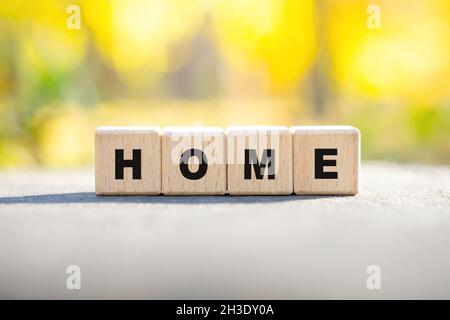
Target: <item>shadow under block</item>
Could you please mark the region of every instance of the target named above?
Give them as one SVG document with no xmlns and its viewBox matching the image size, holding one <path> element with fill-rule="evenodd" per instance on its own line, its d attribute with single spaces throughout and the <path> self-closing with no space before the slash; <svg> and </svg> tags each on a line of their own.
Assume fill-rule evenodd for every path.
<svg viewBox="0 0 450 320">
<path fill-rule="evenodd" d="M 290 195 L 293 191 L 293 167 L 292 144 L 292 135 L 287 127 L 265 126 L 238 126 L 227 128 L 227 142 L 228 170 L 227 175 L 228 193 L 231 195 Z"/>
<path fill-rule="evenodd" d="M 354 195 L 358 193 L 360 162 L 360 133 L 358 129 L 350 126 L 300 126 L 291 128 L 293 135 L 294 165 L 294 192 L 299 195 Z"/>
<path fill-rule="evenodd" d="M 223 129 L 215 127 L 168 127 L 163 129 L 162 144 L 162 193 L 166 195 L 224 195 L 226 192 L 226 160 L 225 156 L 226 146 L 226 137 Z"/>
<path fill-rule="evenodd" d="M 95 141 L 95 189 L 97 195 L 155 195 L 160 194 L 161 186 L 161 136 L 160 129 L 156 127 L 101 127 L 96 130 Z"/>
</svg>

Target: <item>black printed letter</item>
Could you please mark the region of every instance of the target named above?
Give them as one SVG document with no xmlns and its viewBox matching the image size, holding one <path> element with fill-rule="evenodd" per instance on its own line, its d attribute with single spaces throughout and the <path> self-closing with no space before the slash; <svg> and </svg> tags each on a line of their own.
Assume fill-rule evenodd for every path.
<svg viewBox="0 0 450 320">
<path fill-rule="evenodd" d="M 181 155 L 180 164 L 180 171 L 184 177 L 190 180 L 198 180 L 202 178 L 206 174 L 208 166 L 207 162 L 207 158 L 203 151 L 196 149 L 188 149 Z M 199 169 L 195 172 L 191 172 L 189 169 L 188 162 L 191 157 L 197 157 L 199 160 Z"/>
<path fill-rule="evenodd" d="M 131 167 L 133 171 L 133 179 L 141 179 L 141 149 L 132 149 L 133 158 L 130 160 L 124 160 L 124 149 L 115 149 L 115 179 L 120 180 L 124 180 L 124 167 Z"/>
<path fill-rule="evenodd" d="M 325 166 L 336 166 L 336 160 L 325 160 L 324 157 L 326 155 L 337 155 L 337 149 L 315 149 L 315 179 L 337 179 L 338 177 L 338 172 L 324 172 L 323 170 Z"/>
<path fill-rule="evenodd" d="M 275 149 L 265 149 L 264 148 L 260 165 L 259 163 L 255 149 L 245 149 L 244 179 L 247 180 L 252 179 L 251 168 L 252 170 L 252 163 L 255 173 L 256 179 L 263 179 L 264 174 L 266 167 L 268 170 L 268 179 L 272 180 L 275 179 Z"/>
</svg>

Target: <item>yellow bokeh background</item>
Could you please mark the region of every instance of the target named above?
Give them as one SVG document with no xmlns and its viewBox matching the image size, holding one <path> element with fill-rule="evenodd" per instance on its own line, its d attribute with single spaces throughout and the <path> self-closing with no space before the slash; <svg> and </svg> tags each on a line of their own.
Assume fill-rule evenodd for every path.
<svg viewBox="0 0 450 320">
<path fill-rule="evenodd" d="M 443 0 L 392 1 L 332 0 L 84 0 L 74 1 L 46 0 L 35 2 L 18 0 L 0 4 L 0 168 L 37 166 L 58 167 L 90 166 L 93 162 L 93 134 L 98 125 L 216 125 L 225 127 L 233 124 L 257 125 L 348 124 L 361 129 L 363 158 L 408 162 L 450 164 L 450 24 L 450 2 Z M 80 29 L 67 27 L 78 17 L 68 8 L 75 5 L 79 10 Z M 373 5 L 380 11 L 374 16 Z"/>
</svg>

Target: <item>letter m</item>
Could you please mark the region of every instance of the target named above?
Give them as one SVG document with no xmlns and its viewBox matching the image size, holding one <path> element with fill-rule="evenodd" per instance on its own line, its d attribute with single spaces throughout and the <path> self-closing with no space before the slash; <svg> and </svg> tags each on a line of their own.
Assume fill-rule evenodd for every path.
<svg viewBox="0 0 450 320">
<path fill-rule="evenodd" d="M 275 149 L 264 149 L 261 158 L 261 162 L 259 162 L 255 149 L 245 149 L 244 179 L 248 180 L 252 179 L 252 165 L 255 172 L 256 179 L 263 179 L 265 173 L 267 168 L 267 173 L 268 179 L 273 180 L 275 179 Z"/>
</svg>

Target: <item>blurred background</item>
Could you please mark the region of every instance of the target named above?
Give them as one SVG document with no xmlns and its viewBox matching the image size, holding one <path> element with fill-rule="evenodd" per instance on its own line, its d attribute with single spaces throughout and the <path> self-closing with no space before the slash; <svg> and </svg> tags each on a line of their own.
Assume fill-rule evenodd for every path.
<svg viewBox="0 0 450 320">
<path fill-rule="evenodd" d="M 34 1 L 14 0 L 0 3 L 0 168 L 40 166 L 51 167 L 68 167 L 87 166 L 93 163 L 94 129 L 100 125 L 216 125 L 224 127 L 239 124 L 305 125 L 314 124 L 346 124 L 356 126 L 362 131 L 362 159 L 379 159 L 403 162 L 450 164 L 450 2 L 446 0 L 399 0 L 395 1 L 331 0 L 83 0 L 76 1 L 50 0 Z"/>
</svg>

